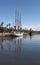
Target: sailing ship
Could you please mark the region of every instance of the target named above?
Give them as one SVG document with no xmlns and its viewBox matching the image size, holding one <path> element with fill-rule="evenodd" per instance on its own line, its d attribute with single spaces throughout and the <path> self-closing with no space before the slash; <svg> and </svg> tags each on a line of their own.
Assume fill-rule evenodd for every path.
<svg viewBox="0 0 40 65">
<path fill-rule="evenodd" d="M 23 36 L 23 33 L 21 33 L 21 12 L 19 15 L 19 11 L 16 10 L 15 13 L 15 26 L 14 27 L 16 31 L 17 29 L 17 32 L 12 31 L 10 34 L 12 36 L 16 37 Z M 20 33 L 19 31 L 20 29 Z"/>
</svg>

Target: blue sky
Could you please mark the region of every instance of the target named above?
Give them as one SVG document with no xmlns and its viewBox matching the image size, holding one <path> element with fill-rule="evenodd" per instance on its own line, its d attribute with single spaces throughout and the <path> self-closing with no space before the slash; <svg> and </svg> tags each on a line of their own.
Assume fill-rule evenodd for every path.
<svg viewBox="0 0 40 65">
<path fill-rule="evenodd" d="M 29 26 L 34 25 L 40 25 L 40 0 L 0 0 L 0 24 L 3 20 L 5 26 L 6 24 L 11 23 L 12 25 L 13 27 L 13 25 L 15 21 L 14 22 L 15 18 L 15 9 L 18 9 L 21 13 L 22 21 L 22 25 L 26 26 L 29 25 Z"/>
</svg>

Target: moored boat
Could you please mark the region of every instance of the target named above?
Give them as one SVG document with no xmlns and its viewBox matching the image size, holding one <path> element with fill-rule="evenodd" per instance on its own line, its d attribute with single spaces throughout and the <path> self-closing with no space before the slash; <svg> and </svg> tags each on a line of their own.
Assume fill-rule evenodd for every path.
<svg viewBox="0 0 40 65">
<path fill-rule="evenodd" d="M 17 34 L 11 33 L 10 36 L 17 37 L 23 36 L 23 33 L 20 34 L 19 32 L 18 34 L 16 33 Z"/>
<path fill-rule="evenodd" d="M 11 31 L 10 36 L 16 37 L 20 37 L 23 36 L 23 33 L 18 33 L 12 32 Z"/>
</svg>

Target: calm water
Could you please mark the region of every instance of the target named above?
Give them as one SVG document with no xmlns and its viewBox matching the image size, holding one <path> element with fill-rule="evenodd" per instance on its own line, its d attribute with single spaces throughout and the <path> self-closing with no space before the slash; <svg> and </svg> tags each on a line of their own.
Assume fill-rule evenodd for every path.
<svg viewBox="0 0 40 65">
<path fill-rule="evenodd" d="M 31 36 L 31 37 L 27 35 L 27 36 L 15 38 L 5 38 L 1 39 L 0 37 L 0 65 L 40 65 L 40 35 L 35 35 Z"/>
</svg>

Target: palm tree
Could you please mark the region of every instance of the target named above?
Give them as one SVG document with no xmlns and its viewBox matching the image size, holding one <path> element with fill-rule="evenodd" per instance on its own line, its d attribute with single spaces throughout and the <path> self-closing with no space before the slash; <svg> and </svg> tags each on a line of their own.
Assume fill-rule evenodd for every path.
<svg viewBox="0 0 40 65">
<path fill-rule="evenodd" d="M 11 29 L 10 28 L 11 24 L 10 23 L 8 24 L 9 28 L 9 33 Z"/>
<path fill-rule="evenodd" d="M 10 29 L 11 24 L 9 23 L 8 25 Z"/>
<path fill-rule="evenodd" d="M 3 26 L 4 22 L 1 22 L 0 26 L 1 28 L 2 36 L 3 34 Z"/>
<path fill-rule="evenodd" d="M 2 28 L 4 23 L 2 22 L 1 22 L 1 26 Z"/>
<path fill-rule="evenodd" d="M 5 32 L 7 32 L 8 27 L 8 23 L 5 28 Z"/>
<path fill-rule="evenodd" d="M 7 29 L 9 25 L 7 23 L 6 27 Z"/>
</svg>

